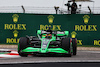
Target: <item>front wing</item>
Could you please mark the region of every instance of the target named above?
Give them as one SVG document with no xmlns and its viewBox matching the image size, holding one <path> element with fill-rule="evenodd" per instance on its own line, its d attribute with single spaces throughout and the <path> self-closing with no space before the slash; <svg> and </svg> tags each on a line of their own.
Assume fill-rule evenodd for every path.
<svg viewBox="0 0 100 67">
<path fill-rule="evenodd" d="M 68 54 L 69 52 L 61 48 L 48 48 L 46 52 L 44 53 L 64 53 Z M 41 50 L 41 48 L 28 47 L 24 49 L 20 52 L 31 53 L 42 53 Z"/>
</svg>

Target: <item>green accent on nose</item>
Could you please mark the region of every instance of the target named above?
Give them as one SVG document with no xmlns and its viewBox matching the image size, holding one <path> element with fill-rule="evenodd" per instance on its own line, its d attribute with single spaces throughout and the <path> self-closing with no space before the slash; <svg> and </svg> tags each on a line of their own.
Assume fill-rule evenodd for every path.
<svg viewBox="0 0 100 67">
<path fill-rule="evenodd" d="M 41 53 L 46 53 L 48 51 L 44 48 L 42 48 L 41 51 Z"/>
</svg>

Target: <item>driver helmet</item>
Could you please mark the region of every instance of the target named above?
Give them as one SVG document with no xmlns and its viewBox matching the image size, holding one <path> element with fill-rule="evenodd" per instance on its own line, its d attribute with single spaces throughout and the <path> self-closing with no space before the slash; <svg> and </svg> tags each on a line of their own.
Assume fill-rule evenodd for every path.
<svg viewBox="0 0 100 67">
<path fill-rule="evenodd" d="M 46 34 L 46 38 L 52 38 L 52 35 L 50 34 Z"/>
</svg>

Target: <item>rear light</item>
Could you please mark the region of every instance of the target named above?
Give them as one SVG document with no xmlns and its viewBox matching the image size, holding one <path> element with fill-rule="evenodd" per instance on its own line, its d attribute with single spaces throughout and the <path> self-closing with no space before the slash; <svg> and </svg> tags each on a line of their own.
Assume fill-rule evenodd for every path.
<svg viewBox="0 0 100 67">
<path fill-rule="evenodd" d="M 72 37 L 70 40 L 70 44 L 72 41 Z"/>
<path fill-rule="evenodd" d="M 77 39 L 75 41 L 77 44 Z"/>
</svg>

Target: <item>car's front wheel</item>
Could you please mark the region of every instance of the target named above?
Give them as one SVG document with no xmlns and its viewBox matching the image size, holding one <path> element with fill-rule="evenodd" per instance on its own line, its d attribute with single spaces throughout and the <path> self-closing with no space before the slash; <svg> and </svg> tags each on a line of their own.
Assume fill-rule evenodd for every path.
<svg viewBox="0 0 100 67">
<path fill-rule="evenodd" d="M 27 57 L 29 55 L 22 52 L 21 51 L 27 47 L 28 43 L 28 38 L 24 37 L 22 37 L 19 39 L 18 52 L 21 57 Z"/>
<path fill-rule="evenodd" d="M 71 39 L 69 38 L 63 38 L 61 41 L 61 47 L 65 50 L 69 52 L 69 56 L 71 57 L 72 56 L 71 49 Z"/>
</svg>

